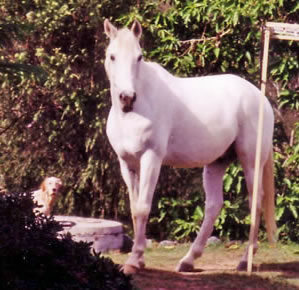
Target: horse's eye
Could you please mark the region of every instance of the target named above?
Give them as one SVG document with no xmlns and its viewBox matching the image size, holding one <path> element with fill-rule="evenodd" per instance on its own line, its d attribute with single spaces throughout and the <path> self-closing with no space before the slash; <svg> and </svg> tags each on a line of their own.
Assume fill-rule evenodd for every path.
<svg viewBox="0 0 299 290">
<path fill-rule="evenodd" d="M 111 61 L 115 61 L 115 56 L 113 55 L 110 56 Z"/>
<path fill-rule="evenodd" d="M 142 55 L 138 55 L 140 56 L 137 58 L 137 60 L 139 63 L 142 59 Z"/>
</svg>

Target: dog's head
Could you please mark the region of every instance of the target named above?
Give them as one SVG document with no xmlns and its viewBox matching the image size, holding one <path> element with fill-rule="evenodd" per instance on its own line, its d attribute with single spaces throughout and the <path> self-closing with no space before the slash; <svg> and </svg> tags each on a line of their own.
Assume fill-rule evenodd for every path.
<svg viewBox="0 0 299 290">
<path fill-rule="evenodd" d="M 46 178 L 45 178 L 41 185 L 41 189 L 44 193 L 45 191 L 51 199 L 55 199 L 55 198 L 59 193 L 59 191 L 62 185 L 62 181 L 59 178 L 55 177 L 48 177 Z"/>
</svg>

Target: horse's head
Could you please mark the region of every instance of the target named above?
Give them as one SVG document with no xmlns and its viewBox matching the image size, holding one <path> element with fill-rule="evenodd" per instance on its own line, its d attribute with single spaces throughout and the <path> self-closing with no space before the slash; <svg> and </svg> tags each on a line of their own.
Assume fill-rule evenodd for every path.
<svg viewBox="0 0 299 290">
<path fill-rule="evenodd" d="M 138 98 L 135 83 L 139 73 L 139 68 L 142 62 L 142 54 L 139 42 L 142 32 L 141 24 L 135 20 L 130 30 L 126 28 L 119 30 L 106 19 L 104 23 L 104 29 L 106 34 L 109 38 L 110 42 L 106 52 L 105 67 L 110 83 L 111 87 L 112 101 L 115 105 L 120 104 L 121 108 L 123 112 L 129 112 L 133 110 L 133 105 L 137 98 Z"/>
</svg>

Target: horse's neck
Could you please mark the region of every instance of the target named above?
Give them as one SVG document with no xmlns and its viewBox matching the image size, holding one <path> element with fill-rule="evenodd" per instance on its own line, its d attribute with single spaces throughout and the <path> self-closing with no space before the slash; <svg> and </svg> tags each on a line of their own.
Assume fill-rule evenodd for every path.
<svg viewBox="0 0 299 290">
<path fill-rule="evenodd" d="M 154 102 L 155 106 L 163 105 L 164 100 L 168 99 L 169 102 L 171 96 L 169 88 L 170 84 L 173 83 L 174 77 L 160 65 L 154 62 L 143 62 L 139 75 L 137 83 L 137 89 L 138 87 L 137 95 L 139 94 L 142 98 L 142 99 L 150 102 Z"/>
<path fill-rule="evenodd" d="M 145 81 L 149 82 L 153 85 L 155 84 L 160 85 L 163 81 L 163 83 L 167 83 L 173 79 L 176 78 L 172 75 L 165 69 L 159 64 L 154 62 L 144 62 L 142 65 L 142 71 L 141 71 Z"/>
</svg>

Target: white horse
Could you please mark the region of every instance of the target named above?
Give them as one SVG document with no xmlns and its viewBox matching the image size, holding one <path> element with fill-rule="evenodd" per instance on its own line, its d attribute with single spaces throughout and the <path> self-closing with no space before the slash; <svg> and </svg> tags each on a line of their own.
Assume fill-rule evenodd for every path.
<svg viewBox="0 0 299 290">
<path fill-rule="evenodd" d="M 146 225 L 151 208 L 153 195 L 162 164 L 188 168 L 203 166 L 204 189 L 206 194 L 205 217 L 199 233 L 188 253 L 179 263 L 177 271 L 192 271 L 194 259 L 201 256 L 207 240 L 211 234 L 214 224 L 223 204 L 223 176 L 228 165 L 238 157 L 244 171 L 249 195 L 250 207 L 253 185 L 259 101 L 261 96 L 261 91 L 244 79 L 233 75 L 224 75 L 188 78 L 179 78 L 170 74 L 158 64 L 144 61 L 139 42 L 142 32 L 141 24 L 135 20 L 130 30 L 126 28 L 119 30 L 106 19 L 103 27 L 110 40 L 106 53 L 105 68 L 110 81 L 112 105 L 107 122 L 107 134 L 110 142 L 118 157 L 123 178 L 128 188 L 135 238 L 132 253 L 124 265 L 125 274 L 135 273 L 139 268 L 144 267 L 144 255 Z M 270 242 L 274 242 L 276 229 L 274 213 L 274 187 L 272 149 L 272 140 L 274 119 L 272 108 L 265 97 L 260 177 L 258 191 L 256 224 L 254 226 L 254 249 L 257 250 L 257 238 L 262 206 L 264 207 L 268 238 Z M 238 266 L 238 270 L 246 270 L 248 250 L 247 249 Z"/>
</svg>

